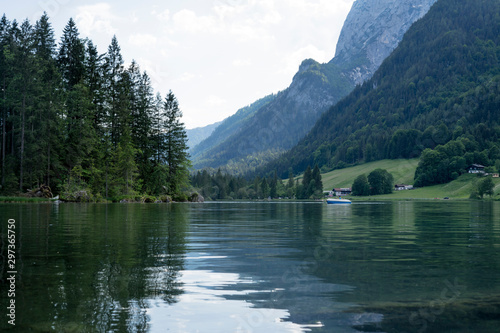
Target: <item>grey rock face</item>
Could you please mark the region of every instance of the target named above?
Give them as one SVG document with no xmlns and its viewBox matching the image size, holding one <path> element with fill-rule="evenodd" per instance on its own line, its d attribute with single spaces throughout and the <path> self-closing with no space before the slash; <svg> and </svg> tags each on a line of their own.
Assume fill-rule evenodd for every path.
<svg viewBox="0 0 500 333">
<path fill-rule="evenodd" d="M 348 15 L 342 29 L 337 45 L 335 57 L 332 61 L 340 65 L 347 70 L 346 74 L 356 85 L 371 77 L 382 62 L 397 46 L 410 26 L 416 21 L 425 15 L 436 0 L 356 0 Z"/>
</svg>

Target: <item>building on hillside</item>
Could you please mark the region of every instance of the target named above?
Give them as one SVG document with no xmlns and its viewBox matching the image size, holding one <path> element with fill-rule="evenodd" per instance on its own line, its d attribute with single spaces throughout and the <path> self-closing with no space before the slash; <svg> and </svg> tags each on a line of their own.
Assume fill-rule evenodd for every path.
<svg viewBox="0 0 500 333">
<path fill-rule="evenodd" d="M 350 188 L 334 188 L 332 191 L 333 194 L 337 196 L 340 196 L 351 195 L 352 191 L 352 189 Z"/>
<path fill-rule="evenodd" d="M 470 173 L 474 174 L 481 173 L 485 173 L 485 166 L 478 164 L 473 164 L 467 168 L 467 172 Z"/>
<path fill-rule="evenodd" d="M 395 184 L 395 191 L 407 190 L 411 190 L 413 189 L 413 185 L 397 184 Z"/>
</svg>

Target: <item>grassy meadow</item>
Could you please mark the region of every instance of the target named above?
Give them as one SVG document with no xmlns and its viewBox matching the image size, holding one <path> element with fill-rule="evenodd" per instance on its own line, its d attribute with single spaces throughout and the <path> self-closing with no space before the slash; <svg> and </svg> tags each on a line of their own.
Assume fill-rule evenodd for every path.
<svg viewBox="0 0 500 333">
<path fill-rule="evenodd" d="M 353 182 L 356 177 L 362 174 L 367 175 L 372 171 L 378 168 L 385 169 L 393 175 L 395 184 L 413 184 L 415 171 L 418 165 L 419 159 L 412 159 L 408 160 L 400 159 L 398 160 L 383 160 L 368 163 L 343 169 L 336 170 L 322 174 L 323 186 L 325 191 L 335 188 L 352 187 Z M 477 175 L 471 174 L 464 174 L 457 179 L 449 183 L 419 188 L 413 190 L 397 191 L 391 194 L 365 197 L 350 197 L 354 199 L 367 200 L 377 200 L 381 199 L 386 200 L 425 199 L 442 199 L 446 197 L 453 199 L 468 199 L 474 188 L 476 182 L 480 179 Z M 495 192 L 494 199 L 500 199 L 500 178 L 494 178 L 495 188 Z"/>
</svg>

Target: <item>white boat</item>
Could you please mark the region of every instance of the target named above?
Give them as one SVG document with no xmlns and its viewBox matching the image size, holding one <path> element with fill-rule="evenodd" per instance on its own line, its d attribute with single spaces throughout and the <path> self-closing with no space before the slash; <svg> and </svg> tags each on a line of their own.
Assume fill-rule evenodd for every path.
<svg viewBox="0 0 500 333">
<path fill-rule="evenodd" d="M 329 198 L 326 200 L 327 204 L 351 204 L 351 201 L 347 199 L 337 198 Z"/>
</svg>

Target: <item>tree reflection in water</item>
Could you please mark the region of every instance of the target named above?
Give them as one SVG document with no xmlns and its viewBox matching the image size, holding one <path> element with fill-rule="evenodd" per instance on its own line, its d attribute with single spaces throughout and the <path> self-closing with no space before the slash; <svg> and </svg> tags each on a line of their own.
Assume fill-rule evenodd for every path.
<svg viewBox="0 0 500 333">
<path fill-rule="evenodd" d="M 62 204 L 57 207 L 53 205 L 35 205 L 9 206 L 10 211 L 0 212 L 1 218 L 5 213 L 23 223 L 23 229 L 19 228 L 18 242 L 22 243 L 17 254 L 19 263 L 24 263 L 18 266 L 19 286 L 16 298 L 18 312 L 16 326 L 17 331 L 29 330 L 42 331 L 116 331 L 143 332 L 148 330 L 149 321 L 146 311 L 150 302 L 156 300 L 170 304 L 177 302 L 183 291 L 179 276 L 184 266 L 187 208 L 181 205 L 82 205 Z M 1 305 L 7 306 L 8 299 L 2 294 Z M 7 328 L 2 320 L 0 330 Z M 6 278 L 6 272 L 2 270 L 2 280 Z"/>
</svg>

